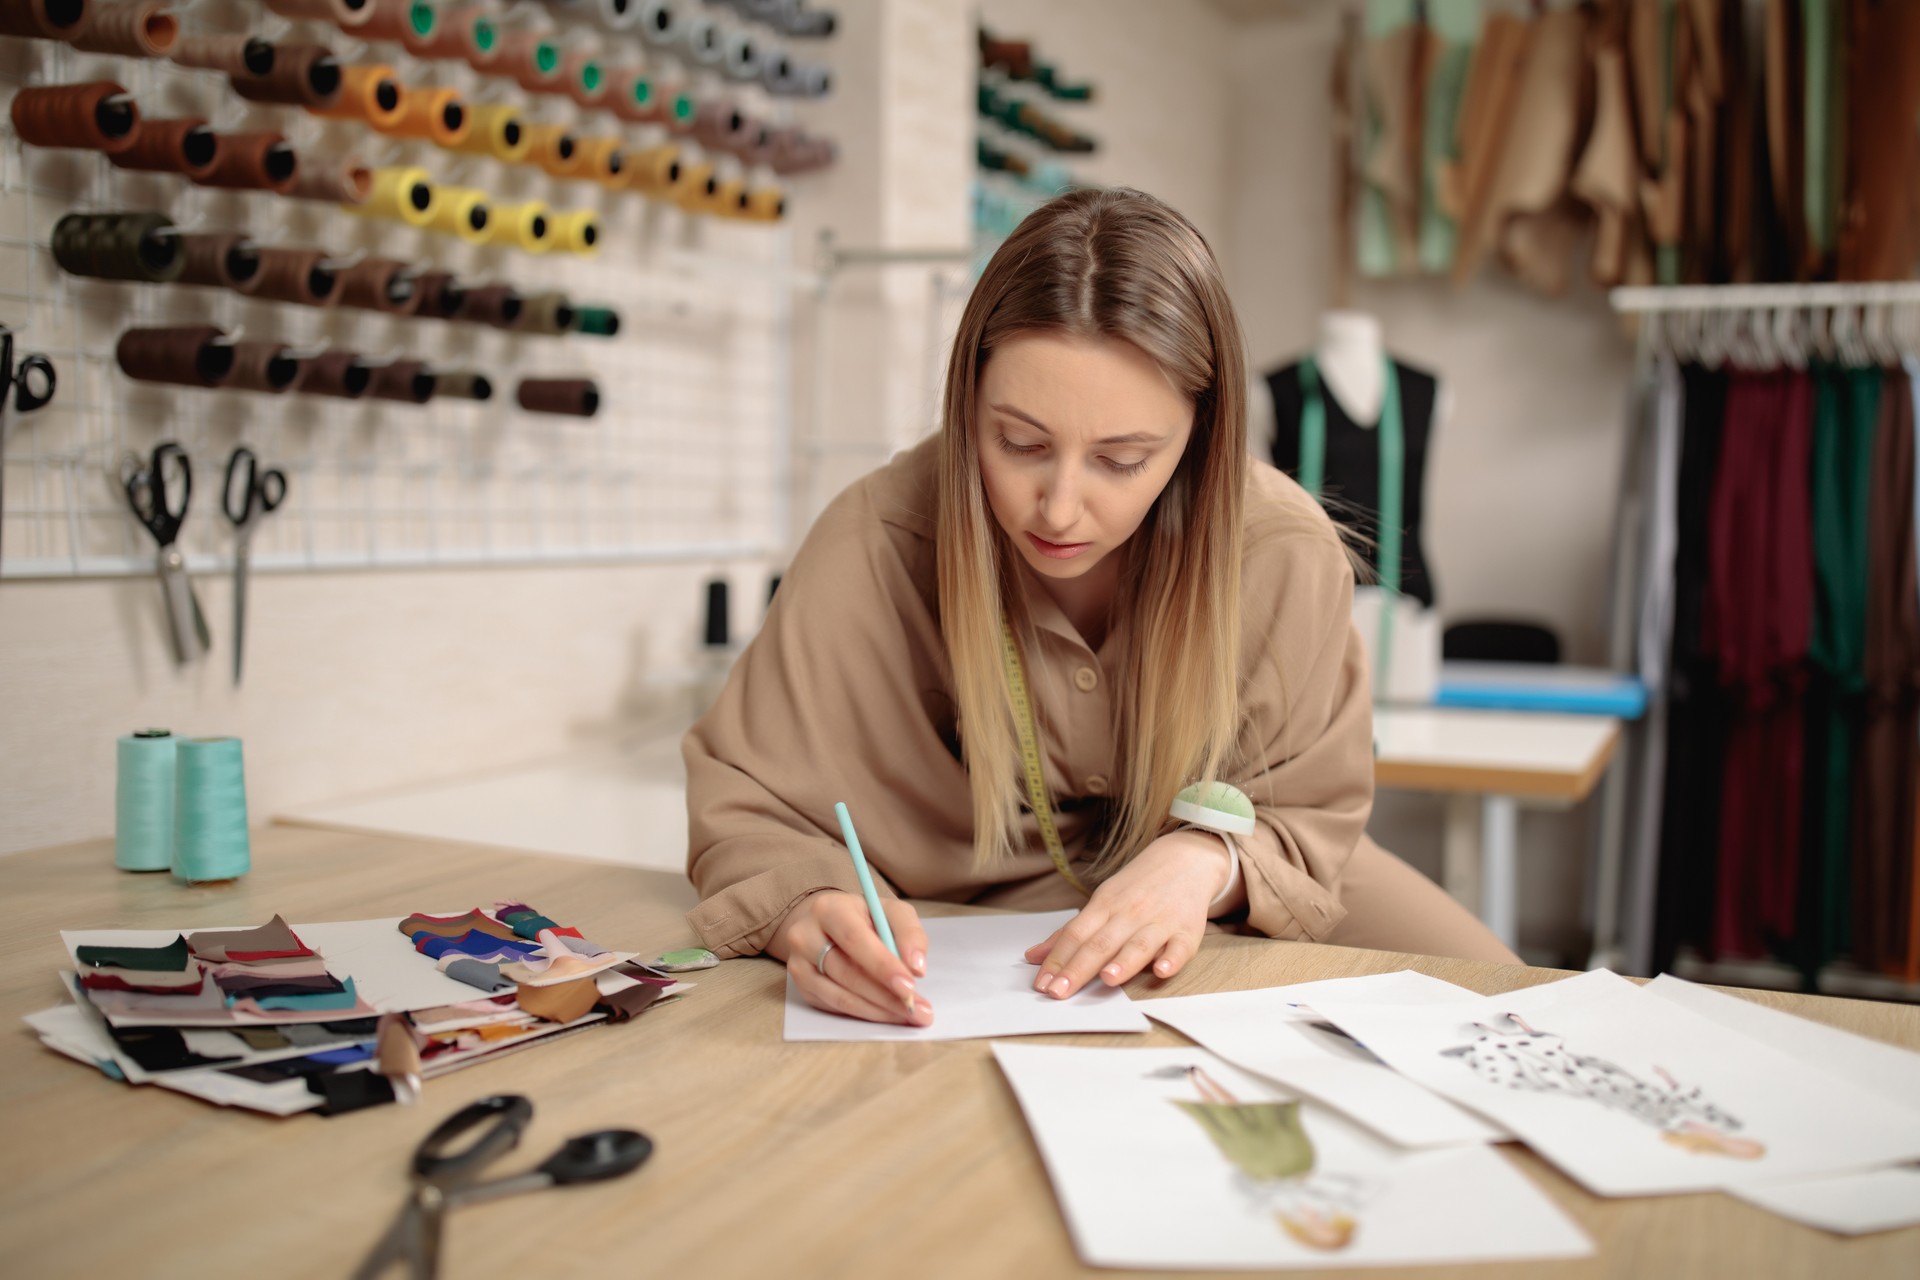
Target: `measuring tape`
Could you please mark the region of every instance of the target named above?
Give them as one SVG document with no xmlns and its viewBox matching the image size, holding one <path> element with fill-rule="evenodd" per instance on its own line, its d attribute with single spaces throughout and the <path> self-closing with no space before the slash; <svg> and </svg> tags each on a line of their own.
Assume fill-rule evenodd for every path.
<svg viewBox="0 0 1920 1280">
<path fill-rule="evenodd" d="M 1054 822 L 1047 796 L 1041 762 L 1037 745 L 1034 719 L 1018 648 L 1011 625 L 1003 621 L 1002 628 L 1003 665 L 1012 700 L 1029 800 L 1047 850 L 1059 874 L 1077 890 L 1090 896 L 1091 892 L 1070 867 Z"/>
</svg>

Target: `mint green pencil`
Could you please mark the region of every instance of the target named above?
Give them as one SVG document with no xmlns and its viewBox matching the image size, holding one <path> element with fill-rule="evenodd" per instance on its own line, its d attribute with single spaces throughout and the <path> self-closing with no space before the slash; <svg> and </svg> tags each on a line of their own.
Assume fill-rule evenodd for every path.
<svg viewBox="0 0 1920 1280">
<path fill-rule="evenodd" d="M 863 893 L 877 932 L 887 948 L 896 958 L 900 958 L 898 948 L 892 933 L 845 802 L 836 802 L 835 811 Z"/>
</svg>

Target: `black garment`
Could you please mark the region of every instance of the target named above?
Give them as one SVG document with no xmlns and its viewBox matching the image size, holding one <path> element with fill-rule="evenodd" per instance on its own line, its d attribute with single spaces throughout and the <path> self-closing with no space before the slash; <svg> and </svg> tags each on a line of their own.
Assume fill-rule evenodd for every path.
<svg viewBox="0 0 1920 1280">
<path fill-rule="evenodd" d="M 1325 409 L 1326 439 L 1323 501 L 1335 518 L 1367 539 L 1365 550 L 1370 567 L 1378 572 L 1379 502 L 1379 457 L 1374 425 L 1357 426 L 1334 395 L 1330 394 L 1322 374 L 1319 393 Z M 1434 591 L 1421 543 L 1425 464 L 1438 386 L 1436 376 L 1395 360 L 1394 365 L 1403 427 L 1404 463 L 1400 592 L 1430 607 L 1434 601 Z M 1297 476 L 1300 459 L 1300 423 L 1304 402 L 1297 361 L 1270 371 L 1266 377 L 1276 412 L 1272 463 L 1291 476 Z"/>
</svg>

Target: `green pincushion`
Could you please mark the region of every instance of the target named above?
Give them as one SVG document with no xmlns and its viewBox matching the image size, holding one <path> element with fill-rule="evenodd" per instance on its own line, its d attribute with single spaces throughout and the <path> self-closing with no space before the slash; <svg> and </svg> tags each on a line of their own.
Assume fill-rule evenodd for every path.
<svg viewBox="0 0 1920 1280">
<path fill-rule="evenodd" d="M 1255 830 L 1255 810 L 1252 802 L 1242 791 L 1228 784 L 1216 781 L 1212 783 L 1195 783 L 1182 790 L 1171 805 L 1171 816 L 1190 825 L 1225 834 L 1249 835 Z"/>
</svg>

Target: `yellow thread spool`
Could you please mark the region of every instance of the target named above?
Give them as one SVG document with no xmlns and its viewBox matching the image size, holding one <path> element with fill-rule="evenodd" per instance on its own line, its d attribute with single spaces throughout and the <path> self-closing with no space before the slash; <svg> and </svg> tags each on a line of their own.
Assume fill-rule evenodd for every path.
<svg viewBox="0 0 1920 1280">
<path fill-rule="evenodd" d="M 740 216 L 748 221 L 775 222 L 783 218 L 785 211 L 785 191 L 778 187 L 766 187 L 751 190 L 747 193 L 746 206 Z"/>
<path fill-rule="evenodd" d="M 488 238 L 487 232 L 492 220 L 489 202 L 485 193 L 477 189 L 461 187 L 440 187 L 436 191 L 428 229 L 445 234 L 451 234 L 471 243 L 485 243 Z"/>
<path fill-rule="evenodd" d="M 326 118 L 363 121 L 378 130 L 390 130 L 406 111 L 407 92 L 390 65 L 371 64 L 342 67 L 342 90 L 331 107 L 308 109 L 312 114 Z"/>
<path fill-rule="evenodd" d="M 747 198 L 744 181 L 737 179 L 729 179 L 718 183 L 707 203 L 707 212 L 726 218 L 741 218 L 745 215 Z"/>
<path fill-rule="evenodd" d="M 682 180 L 671 189 L 670 198 L 690 212 L 701 213 L 710 212 L 709 203 L 719 184 L 711 162 L 682 166 Z"/>
<path fill-rule="evenodd" d="M 576 139 L 562 124 L 533 124 L 526 128 L 529 144 L 526 160 L 556 177 L 572 177 L 578 172 L 580 147 Z"/>
<path fill-rule="evenodd" d="M 609 186 L 617 186 L 622 184 L 626 161 L 618 137 L 595 137 L 578 140 L 574 170 L 577 176 Z"/>
<path fill-rule="evenodd" d="M 519 163 L 526 159 L 531 146 L 527 125 L 518 108 L 508 104 L 487 104 L 466 106 L 470 128 L 465 138 L 451 148 L 462 152 L 491 156 L 507 163 Z"/>
<path fill-rule="evenodd" d="M 543 253 L 553 246 L 552 224 L 553 217 L 545 203 L 537 200 L 517 204 L 492 206 L 482 242 L 487 244 L 502 245 L 534 253 Z"/>
<path fill-rule="evenodd" d="M 455 148 L 469 136 L 471 129 L 470 118 L 457 90 L 450 88 L 414 90 L 404 96 L 400 116 L 383 130 L 396 136 L 426 139 L 443 148 Z"/>
<path fill-rule="evenodd" d="M 425 226 L 433 219 L 437 195 L 426 169 L 413 166 L 391 166 L 376 169 L 373 174 L 372 190 L 362 204 L 341 206 L 360 215 L 401 221 L 413 226 Z"/>
<path fill-rule="evenodd" d="M 549 218 L 550 238 L 554 250 L 586 255 L 596 251 L 599 237 L 598 217 L 590 210 L 575 210 L 553 215 Z"/>
<path fill-rule="evenodd" d="M 682 168 L 681 149 L 672 143 L 624 153 L 625 167 L 621 186 L 625 189 L 652 195 L 662 194 L 678 180 Z"/>
</svg>

